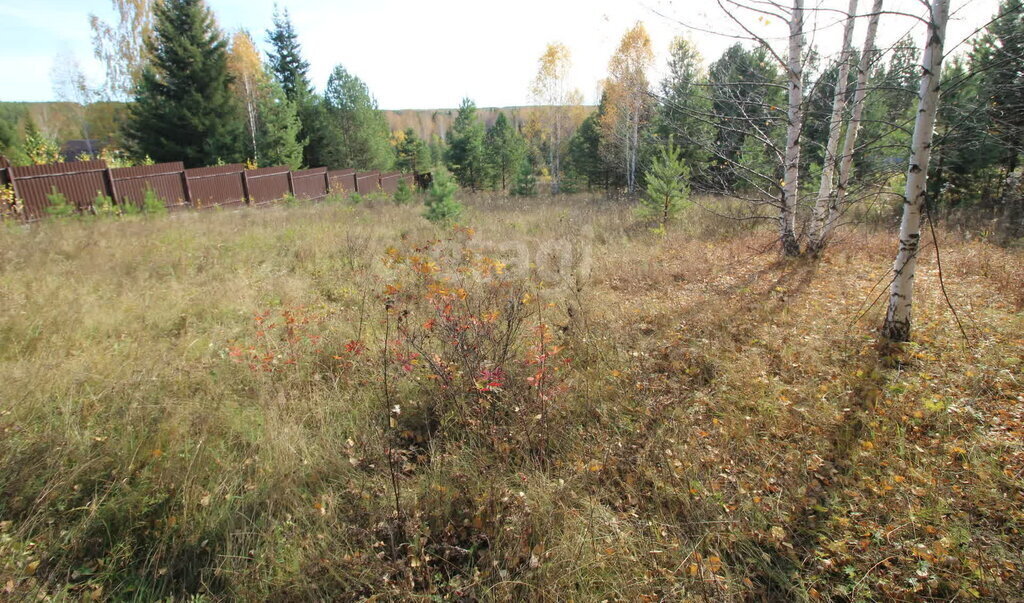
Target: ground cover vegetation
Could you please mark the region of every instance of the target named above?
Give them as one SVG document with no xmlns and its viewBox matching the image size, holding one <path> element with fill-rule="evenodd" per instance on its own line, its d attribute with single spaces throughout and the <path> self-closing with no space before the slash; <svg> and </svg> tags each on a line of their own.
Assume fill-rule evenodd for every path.
<svg viewBox="0 0 1024 603">
<path fill-rule="evenodd" d="M 465 196 L 464 227 L 432 226 L 417 207 L 380 202 L 303 204 L 261 210 L 180 214 L 154 219 L 63 221 L 1 232 L 0 387 L 0 582 L 8 596 L 247 599 L 414 597 L 505 599 L 747 599 L 1014 598 L 1021 581 L 1024 467 L 1021 367 L 1021 253 L 939 229 L 949 293 L 967 317 L 968 344 L 953 326 L 931 255 L 920 259 L 915 344 L 886 348 L 874 329 L 884 308 L 872 304 L 892 256 L 885 228 L 845 231 L 820 262 L 778 259 L 772 229 L 724 220 L 693 205 L 682 209 L 684 227 L 654 233 L 626 206 L 585 196 L 529 197 Z"/>
</svg>

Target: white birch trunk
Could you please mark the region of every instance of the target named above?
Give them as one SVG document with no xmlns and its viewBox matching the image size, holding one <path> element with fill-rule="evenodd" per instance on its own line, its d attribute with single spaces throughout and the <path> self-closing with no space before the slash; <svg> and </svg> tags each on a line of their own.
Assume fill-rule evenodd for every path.
<svg viewBox="0 0 1024 603">
<path fill-rule="evenodd" d="M 259 159 L 256 138 L 256 113 L 253 93 L 248 75 L 243 75 L 243 80 L 245 91 L 245 98 L 249 128 L 253 154 L 253 160 L 258 164 Z"/>
<path fill-rule="evenodd" d="M 909 341 L 913 287 L 917 255 L 920 248 L 920 225 L 927 193 L 926 187 L 933 132 L 938 105 L 944 40 L 950 0 L 932 0 L 928 37 L 923 54 L 921 79 L 919 91 L 919 105 L 914 128 L 897 256 L 893 267 L 894 277 L 891 284 L 889 304 L 881 335 L 892 341 L 901 342 Z"/>
<path fill-rule="evenodd" d="M 837 81 L 834 93 L 832 111 L 829 124 L 829 133 L 826 145 L 818 194 L 813 212 L 808 245 L 808 251 L 815 256 L 825 247 L 824 230 L 830 204 L 835 191 L 833 187 L 839 141 L 842 128 L 843 115 L 846 105 L 847 83 L 849 75 L 852 39 L 858 0 L 849 0 L 848 15 L 844 28 Z"/>
<path fill-rule="evenodd" d="M 787 69 L 788 81 L 788 119 L 784 169 L 785 168 L 780 211 L 780 237 L 783 254 L 790 256 L 800 255 L 799 245 L 795 233 L 800 155 L 801 150 L 799 138 L 803 120 L 802 103 L 802 75 L 803 23 L 804 17 L 803 0 L 794 0 L 789 23 L 790 27 L 788 65 Z"/>
<path fill-rule="evenodd" d="M 844 206 L 847 189 L 852 174 L 853 156 L 860 128 L 866 94 L 871 63 L 875 50 L 875 39 L 877 32 L 880 14 L 883 6 L 883 0 L 874 0 L 867 28 L 864 45 L 858 66 L 857 83 L 852 103 L 851 114 L 840 159 L 838 183 L 835 192 L 828 209 L 828 214 L 823 228 L 822 239 L 824 246 L 830 238 Z"/>
</svg>

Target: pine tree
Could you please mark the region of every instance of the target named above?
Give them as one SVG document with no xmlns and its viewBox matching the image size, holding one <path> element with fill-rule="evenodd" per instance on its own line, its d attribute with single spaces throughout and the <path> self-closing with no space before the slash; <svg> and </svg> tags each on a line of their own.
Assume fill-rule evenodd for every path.
<svg viewBox="0 0 1024 603">
<path fill-rule="evenodd" d="M 504 113 L 499 113 L 493 126 L 487 131 L 485 151 L 490 168 L 488 172 L 494 177 L 496 185 L 503 191 L 507 189 L 513 177 L 518 173 L 521 164 L 526 158 L 526 145 L 525 141 L 518 131 L 507 118 Z"/>
<path fill-rule="evenodd" d="M 393 167 L 395 159 L 394 151 L 389 142 L 390 132 L 385 116 L 377 107 L 377 103 L 362 80 L 351 74 L 342 66 L 338 64 L 330 76 L 325 93 L 325 101 L 330 129 L 338 134 L 325 157 L 327 165 L 332 167 L 385 170 Z"/>
<path fill-rule="evenodd" d="M 154 34 L 147 42 L 152 61 L 144 70 L 130 112 L 127 134 L 137 155 L 151 157 L 157 161 L 182 161 L 189 167 L 242 160 L 244 156 L 244 119 L 237 99 L 230 89 L 232 80 L 228 69 L 227 42 L 215 24 L 213 15 L 202 0 L 165 0 L 156 6 Z"/>
<path fill-rule="evenodd" d="M 430 151 L 427 144 L 419 138 L 413 128 L 408 128 L 402 132 L 396 147 L 396 168 L 404 172 L 420 172 L 428 170 L 431 165 Z"/>
<path fill-rule="evenodd" d="M 475 104 L 468 98 L 464 98 L 451 128 L 448 133 L 448 142 L 447 164 L 461 186 L 470 188 L 475 191 L 483 184 L 486 168 L 486 160 L 484 150 L 485 127 L 477 117 Z"/>
<path fill-rule="evenodd" d="M 450 173 L 442 167 L 433 173 L 433 179 L 425 201 L 426 209 L 423 216 L 430 221 L 436 223 L 446 224 L 456 221 L 463 211 L 463 206 L 453 198 L 459 187 Z"/>
<path fill-rule="evenodd" d="M 784 106 L 785 101 L 780 89 L 778 69 L 762 46 L 750 51 L 738 43 L 728 48 L 709 68 L 709 87 L 711 91 L 712 113 L 715 117 L 714 137 L 708 146 L 714 149 L 716 157 L 706 173 L 705 184 L 717 192 L 730 193 L 742 186 L 756 185 L 764 188 L 781 180 L 781 174 L 769 173 L 770 181 L 763 181 L 741 167 L 739 161 L 746 139 L 750 139 L 746 145 L 749 149 L 758 143 L 749 133 L 753 124 L 767 130 L 780 126 L 784 116 L 778 108 Z M 782 139 L 782 132 L 768 132 L 770 139 Z"/>
<path fill-rule="evenodd" d="M 528 161 L 523 161 L 519 170 L 512 184 L 511 193 L 516 196 L 535 196 L 537 193 L 537 180 L 534 168 Z"/>
<path fill-rule="evenodd" d="M 658 156 L 651 164 L 645 175 L 646 187 L 646 194 L 641 200 L 641 214 L 658 220 L 660 230 L 664 232 L 670 219 L 674 218 L 684 206 L 689 196 L 689 168 L 682 159 L 680 150 L 671 142 L 662 148 Z"/>
</svg>

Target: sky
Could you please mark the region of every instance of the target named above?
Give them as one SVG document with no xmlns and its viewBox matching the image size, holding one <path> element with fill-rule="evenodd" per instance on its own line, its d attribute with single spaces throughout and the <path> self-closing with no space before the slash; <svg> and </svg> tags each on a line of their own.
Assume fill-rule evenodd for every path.
<svg viewBox="0 0 1024 603">
<path fill-rule="evenodd" d="M 713 0 L 522 0 L 494 2 L 475 0 L 276 0 L 291 15 L 315 86 L 322 91 L 332 67 L 338 63 L 365 81 L 383 109 L 423 109 L 456 107 L 464 96 L 483 108 L 530 104 L 529 85 L 537 69 L 537 61 L 549 42 L 561 42 L 569 48 L 573 59 L 572 79 L 587 104 L 596 104 L 609 60 L 625 30 L 642 21 L 651 37 L 656 59 L 649 78 L 656 83 L 664 74 L 670 43 L 677 35 L 692 39 L 710 63 L 742 32 Z M 56 62 L 73 55 L 94 85 L 103 81 L 103 68 L 92 56 L 89 14 L 112 21 L 114 13 L 111 0 L 0 0 L 0 59 L 5 65 L 0 83 L 0 101 L 56 101 L 51 75 Z M 271 26 L 275 0 L 206 0 L 225 32 L 246 28 L 265 51 L 265 30 Z M 848 0 L 808 0 L 809 14 L 809 39 L 826 55 L 835 53 L 842 28 L 832 9 L 845 10 Z M 946 47 L 953 47 L 984 25 L 997 10 L 998 0 L 954 0 Z M 879 46 L 883 48 L 910 32 L 921 45 L 925 29 L 912 18 L 886 15 L 880 27 Z M 783 50 L 785 33 L 783 22 L 733 9 L 733 15 Z M 885 0 L 888 10 L 920 15 L 923 11 L 921 0 Z M 855 31 L 855 43 L 863 38 L 864 18 Z M 860 0 L 862 14 L 870 9 L 870 0 Z"/>
</svg>

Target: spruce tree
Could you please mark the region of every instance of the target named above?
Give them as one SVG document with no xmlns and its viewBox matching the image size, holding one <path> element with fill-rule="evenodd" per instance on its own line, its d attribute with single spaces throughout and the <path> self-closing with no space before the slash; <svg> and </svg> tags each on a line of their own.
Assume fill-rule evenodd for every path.
<svg viewBox="0 0 1024 603">
<path fill-rule="evenodd" d="M 701 56 L 692 42 L 684 38 L 675 38 L 670 51 L 668 76 L 661 82 L 661 100 L 654 118 L 655 132 L 658 139 L 664 142 L 670 138 L 676 140 L 682 158 L 688 165 L 701 166 L 707 163 L 709 154 L 704 149 L 712 133 L 706 117 L 711 111 L 711 104 L 707 94 L 707 75 L 701 67 Z"/>
<path fill-rule="evenodd" d="M 275 78 L 281 86 L 287 98 L 293 103 L 312 95 L 312 87 L 308 78 L 309 64 L 302 58 L 300 45 L 286 8 L 282 14 L 275 10 L 273 21 L 274 28 L 267 31 L 267 40 L 274 49 L 268 53 L 269 67 Z"/>
<path fill-rule="evenodd" d="M 203 0 L 165 0 L 156 5 L 154 34 L 146 43 L 152 60 L 144 70 L 130 109 L 127 133 L 136 155 L 150 157 L 157 161 L 183 161 L 187 168 L 242 160 L 245 148 L 244 118 L 237 99 L 230 89 L 231 77 L 228 68 L 227 42 Z"/>
<path fill-rule="evenodd" d="M 322 98 L 315 93 L 308 77 L 309 64 L 302 58 L 301 47 L 287 10 L 280 12 L 274 11 L 273 28 L 267 31 L 267 40 L 273 49 L 267 54 L 269 68 L 274 78 L 282 88 L 287 99 L 294 105 L 300 124 L 298 139 L 303 142 L 303 163 L 308 166 L 315 167 L 328 165 L 334 149 L 339 143 L 338 134 L 329 129 L 327 109 Z"/>
<path fill-rule="evenodd" d="M 600 137 L 599 112 L 595 112 L 585 118 L 569 142 L 567 171 L 586 180 L 588 189 L 596 185 L 608 185 L 607 169 L 600 154 Z"/>
<path fill-rule="evenodd" d="M 461 186 L 470 188 L 475 191 L 483 185 L 486 169 L 486 159 L 484 149 L 485 127 L 477 117 L 475 104 L 468 98 L 464 98 L 451 128 L 448 133 L 448 146 L 447 163 Z"/>
<path fill-rule="evenodd" d="M 299 138 L 301 126 L 296 110 L 295 104 L 287 99 L 285 93 L 276 81 L 267 81 L 260 84 L 259 94 L 257 102 L 258 122 L 256 133 L 256 143 L 261 163 L 268 166 L 275 165 L 285 165 L 292 169 L 298 169 L 303 163 L 303 142 Z"/>
</svg>

